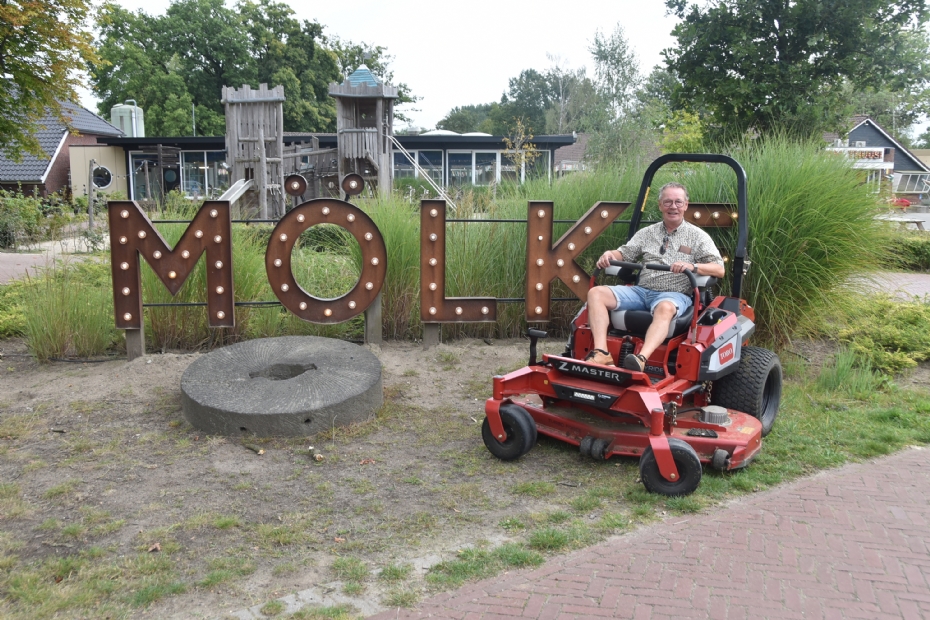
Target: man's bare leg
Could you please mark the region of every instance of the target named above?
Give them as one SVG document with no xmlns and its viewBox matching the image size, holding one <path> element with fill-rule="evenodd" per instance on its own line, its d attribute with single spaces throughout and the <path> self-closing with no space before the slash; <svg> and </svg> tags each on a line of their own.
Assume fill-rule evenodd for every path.
<svg viewBox="0 0 930 620">
<path fill-rule="evenodd" d="M 646 333 L 640 353 L 644 358 L 648 359 L 651 355 L 662 343 L 667 338 L 671 322 L 676 316 L 677 309 L 674 303 L 669 301 L 662 301 L 657 305 L 653 314 L 653 319 Z"/>
<path fill-rule="evenodd" d="M 607 351 L 607 334 L 610 323 L 609 312 L 617 308 L 617 302 L 614 294 L 607 286 L 598 286 L 591 289 L 588 294 L 587 301 L 588 320 L 594 341 L 594 348 Z"/>
</svg>

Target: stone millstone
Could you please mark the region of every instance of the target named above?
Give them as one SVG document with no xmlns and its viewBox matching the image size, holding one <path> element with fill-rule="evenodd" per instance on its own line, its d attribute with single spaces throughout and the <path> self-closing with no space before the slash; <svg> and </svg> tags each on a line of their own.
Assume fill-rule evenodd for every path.
<svg viewBox="0 0 930 620">
<path fill-rule="evenodd" d="M 354 422 L 367 420 L 383 402 L 381 362 L 369 351 L 358 345 L 330 338 L 291 336 L 251 340 L 222 348 L 202 356 L 188 367 L 180 380 L 185 418 L 196 428 L 210 434 L 227 435 L 253 434 L 260 436 L 305 436 Z"/>
</svg>

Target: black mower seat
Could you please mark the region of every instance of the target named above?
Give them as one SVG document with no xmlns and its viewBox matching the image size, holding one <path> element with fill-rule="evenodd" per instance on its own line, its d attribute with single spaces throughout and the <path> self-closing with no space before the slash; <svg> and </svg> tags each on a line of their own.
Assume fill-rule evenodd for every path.
<svg viewBox="0 0 930 620">
<path fill-rule="evenodd" d="M 644 335 L 652 323 L 653 315 L 647 310 L 633 310 L 627 311 L 623 309 L 610 312 L 611 328 L 624 334 Z M 691 305 L 681 316 L 671 323 L 667 339 L 687 332 L 691 324 L 695 307 Z"/>
<path fill-rule="evenodd" d="M 648 311 L 627 311 L 621 309 L 610 312 L 611 327 L 608 331 L 618 332 L 620 336 L 630 334 L 644 336 L 652 321 L 652 314 Z M 693 316 L 694 308 L 692 304 L 677 320 L 672 322 L 666 339 L 686 333 L 690 326 Z M 639 272 L 613 265 L 605 269 L 605 275 L 618 277 L 621 281 L 627 284 L 638 284 Z M 707 306 L 713 298 L 711 288 L 717 284 L 717 278 L 705 275 L 696 277 L 698 287 L 701 292 L 703 306 Z"/>
</svg>

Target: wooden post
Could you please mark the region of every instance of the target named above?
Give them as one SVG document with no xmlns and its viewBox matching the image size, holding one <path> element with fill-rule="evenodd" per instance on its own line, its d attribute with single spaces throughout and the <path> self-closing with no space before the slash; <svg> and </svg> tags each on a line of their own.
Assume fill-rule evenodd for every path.
<svg viewBox="0 0 930 620">
<path fill-rule="evenodd" d="M 260 210 L 262 219 L 268 219 L 267 188 L 266 190 L 267 176 L 267 168 L 264 127 L 265 119 L 264 108 L 259 106 L 258 131 L 258 139 L 259 169 L 256 174 L 258 185 Z"/>
<path fill-rule="evenodd" d="M 146 159 L 143 163 L 143 169 L 145 178 L 146 186 L 146 198 L 150 201 L 154 201 L 154 193 L 152 190 L 148 165 L 148 160 Z"/>
<path fill-rule="evenodd" d="M 276 171 L 274 182 L 277 186 L 275 194 L 276 198 L 275 202 L 276 206 L 276 218 L 283 217 L 286 211 L 286 194 L 284 190 L 283 140 L 284 133 L 283 122 L 283 106 L 279 106 L 274 108 L 276 119 L 276 129 L 275 133 L 276 139 L 274 147 L 275 151 L 274 157 L 278 158 L 278 162 L 273 169 Z M 279 86 L 281 93 L 283 98 L 283 86 Z"/>
<path fill-rule="evenodd" d="M 125 334 L 127 353 L 127 361 L 132 361 L 137 358 L 144 356 L 145 352 L 144 343 L 144 329 L 124 329 Z"/>
<path fill-rule="evenodd" d="M 96 165 L 96 161 L 92 158 L 89 162 L 88 187 L 88 191 L 87 195 L 88 201 L 88 225 L 89 229 L 94 229 L 94 205 L 95 195 L 94 172 Z"/>
<path fill-rule="evenodd" d="M 382 293 L 379 293 L 375 300 L 365 311 L 365 343 L 379 347 L 383 344 L 382 323 Z"/>
</svg>

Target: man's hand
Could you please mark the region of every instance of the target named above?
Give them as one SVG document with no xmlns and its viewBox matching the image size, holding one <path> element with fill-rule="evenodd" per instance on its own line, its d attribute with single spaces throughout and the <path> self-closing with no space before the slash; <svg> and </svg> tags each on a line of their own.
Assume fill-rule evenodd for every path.
<svg viewBox="0 0 930 620">
<path fill-rule="evenodd" d="M 679 261 L 674 263 L 670 266 L 670 270 L 674 273 L 682 273 L 686 271 L 693 271 L 696 273 L 697 268 L 695 264 L 684 261 Z"/>
<path fill-rule="evenodd" d="M 596 264 L 597 267 L 603 269 L 610 266 L 610 260 L 623 260 L 622 255 L 619 251 L 608 250 L 599 258 Z"/>
</svg>

